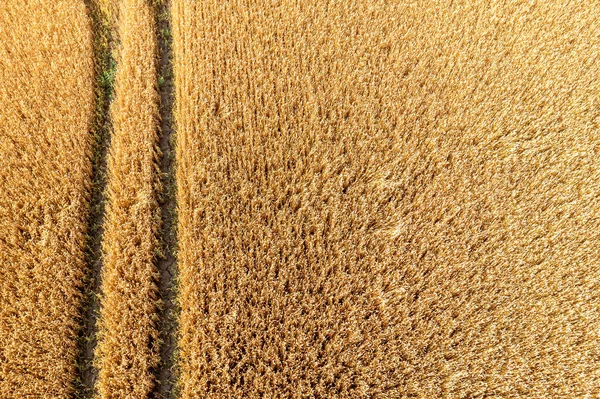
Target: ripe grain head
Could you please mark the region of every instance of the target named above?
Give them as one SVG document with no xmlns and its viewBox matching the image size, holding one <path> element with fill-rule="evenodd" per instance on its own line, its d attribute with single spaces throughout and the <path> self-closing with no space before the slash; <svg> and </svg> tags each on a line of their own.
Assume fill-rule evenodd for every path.
<svg viewBox="0 0 600 399">
<path fill-rule="evenodd" d="M 90 186 L 91 162 L 90 126 L 94 108 L 93 59 L 91 31 L 84 3 L 80 1 L 10 1 L 3 2 L 0 13 L 0 160 L 0 264 L 0 397 L 15 398 L 48 396 L 66 398 L 71 393 L 75 373 L 76 341 L 81 286 L 85 265 L 84 257 L 87 204 Z"/>
<path fill-rule="evenodd" d="M 577 397 L 599 395 L 598 227 L 600 167 L 596 134 L 598 127 L 599 9 L 587 2 L 453 2 L 452 7 L 443 2 L 331 1 L 173 1 L 176 98 L 180 295 L 180 381 L 183 398 L 210 397 Z"/>
<path fill-rule="evenodd" d="M 131 398 L 147 398 L 154 385 L 152 370 L 158 363 L 158 334 L 156 326 L 157 298 L 155 258 L 158 248 L 157 231 L 160 225 L 157 198 L 158 185 L 157 164 L 157 131 L 158 97 L 156 86 L 156 37 L 152 8 L 147 0 L 124 0 L 118 2 L 118 17 L 116 22 L 120 42 L 116 51 L 117 71 L 115 85 L 115 98 L 110 109 L 113 127 L 108 162 L 107 204 L 103 238 L 102 305 L 99 323 L 99 342 L 96 352 L 96 362 L 99 372 L 97 390 L 100 398 L 126 397 Z"/>
</svg>

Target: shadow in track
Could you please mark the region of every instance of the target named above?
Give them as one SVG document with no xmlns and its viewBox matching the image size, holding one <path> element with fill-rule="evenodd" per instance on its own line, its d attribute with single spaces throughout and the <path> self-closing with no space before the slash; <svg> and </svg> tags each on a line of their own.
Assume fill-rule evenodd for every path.
<svg viewBox="0 0 600 399">
<path fill-rule="evenodd" d="M 159 274 L 158 288 L 161 301 L 158 325 L 161 343 L 160 348 L 160 364 L 154 372 L 157 384 L 151 397 L 155 399 L 165 399 L 174 397 L 174 352 L 176 344 L 174 335 L 176 330 L 175 281 L 176 268 L 175 263 L 176 236 L 175 232 L 176 216 L 176 205 L 174 171 L 174 157 L 173 88 L 171 37 L 171 29 L 169 9 L 169 0 L 158 1 L 156 9 L 158 44 L 158 64 L 160 100 L 160 117 L 159 146 L 162 153 L 160 163 L 162 191 L 159 198 L 161 210 L 162 225 L 160 236 L 162 243 L 162 252 L 157 262 Z"/>
<path fill-rule="evenodd" d="M 75 382 L 75 398 L 80 399 L 92 398 L 94 393 L 94 386 L 97 376 L 97 370 L 93 367 L 94 353 L 97 341 L 96 332 L 96 324 L 99 308 L 98 294 L 100 289 L 100 278 L 102 266 L 101 247 L 101 240 L 103 233 L 103 224 L 105 209 L 105 198 L 107 155 L 110 139 L 110 124 L 109 109 L 113 93 L 114 71 L 116 66 L 110 51 L 111 44 L 110 29 L 108 22 L 99 9 L 95 0 L 85 0 L 89 17 L 92 23 L 96 74 L 96 109 L 91 134 L 93 134 L 92 185 L 90 189 L 90 206 L 88 218 L 88 229 L 86 259 L 87 268 L 82 292 L 81 329 L 78 337 L 77 378 Z"/>
</svg>

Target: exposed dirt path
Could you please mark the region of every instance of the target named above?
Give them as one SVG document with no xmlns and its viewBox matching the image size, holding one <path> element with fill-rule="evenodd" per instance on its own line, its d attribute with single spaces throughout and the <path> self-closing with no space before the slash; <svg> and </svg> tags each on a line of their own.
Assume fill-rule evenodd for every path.
<svg viewBox="0 0 600 399">
<path fill-rule="evenodd" d="M 162 305 L 159 311 L 159 328 L 161 341 L 160 358 L 160 364 L 155 373 L 157 383 L 152 398 L 163 399 L 173 397 L 173 357 L 175 345 L 174 333 L 176 329 L 175 316 L 175 294 L 174 289 L 175 267 L 175 254 L 176 238 L 175 234 L 176 216 L 176 206 L 174 172 L 174 134 L 172 114 L 173 106 L 173 91 L 171 39 L 171 31 L 168 0 L 157 7 L 157 30 L 159 50 L 159 58 L 158 62 L 160 99 L 160 140 L 159 144 L 162 155 L 160 161 L 162 191 L 160 195 L 160 202 L 163 224 L 160 238 L 163 244 L 162 255 L 158 260 L 157 265 L 160 275 L 158 286 Z"/>
</svg>

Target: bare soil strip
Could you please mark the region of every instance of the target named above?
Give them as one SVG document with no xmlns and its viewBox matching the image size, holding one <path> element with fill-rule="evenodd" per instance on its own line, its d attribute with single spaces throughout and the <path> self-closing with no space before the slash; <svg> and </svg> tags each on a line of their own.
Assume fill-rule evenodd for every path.
<svg viewBox="0 0 600 399">
<path fill-rule="evenodd" d="M 169 10 L 169 4 L 168 0 L 157 6 L 157 30 L 159 50 L 159 58 L 160 124 L 160 140 L 159 144 L 161 153 L 160 165 L 162 189 L 160 200 L 162 223 L 160 235 L 163 244 L 161 256 L 158 260 L 157 265 L 160 276 L 158 283 L 158 288 L 162 306 L 159 310 L 159 320 L 158 325 L 161 341 L 159 366 L 155 371 L 156 385 L 152 396 L 157 399 L 165 399 L 172 396 L 173 378 L 173 358 L 175 345 L 174 334 L 176 328 L 175 321 L 175 294 L 174 290 L 176 237 L 174 229 L 176 217 L 176 207 L 174 173 L 174 129 L 172 116 L 173 108 L 173 92 L 174 88 L 172 74 L 171 25 Z"/>
</svg>

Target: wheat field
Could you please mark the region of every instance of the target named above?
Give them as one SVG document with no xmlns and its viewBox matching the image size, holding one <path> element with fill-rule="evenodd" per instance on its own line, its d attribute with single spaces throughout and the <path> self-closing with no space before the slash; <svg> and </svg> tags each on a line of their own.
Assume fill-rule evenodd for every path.
<svg viewBox="0 0 600 399">
<path fill-rule="evenodd" d="M 84 276 L 87 221 L 87 205 L 91 180 L 92 140 L 89 133 L 94 111 L 94 61 L 90 26 L 83 2 L 34 0 L 26 1 L 6 0 L 0 7 L 0 202 L 0 346 L 0 398 L 68 398 L 73 392 L 73 382 L 76 376 L 77 336 L 82 285 Z"/>
<path fill-rule="evenodd" d="M 600 394 L 598 278 L 599 235 L 598 84 L 599 9 L 590 3 L 454 2 L 450 8 L 445 2 L 333 1 L 207 1 L 200 3 L 178 0 L 173 3 L 176 102 L 177 152 L 181 398 L 270 397 L 376 398 L 433 397 L 592 397 Z"/>
<path fill-rule="evenodd" d="M 156 319 L 158 300 L 156 283 L 157 273 L 154 262 L 159 246 L 157 235 L 160 225 L 160 219 L 157 194 L 160 190 L 157 176 L 158 104 L 156 61 L 157 48 L 153 6 L 146 0 L 123 0 L 112 6 L 119 42 L 116 52 L 117 73 L 115 79 L 115 97 L 111 107 L 112 131 L 108 158 L 107 199 L 102 248 L 104 253 L 101 286 L 101 309 L 98 324 L 99 341 L 95 355 L 98 378 L 97 386 L 98 398 L 148 398 L 155 384 L 152 370 L 158 363 L 158 334 Z"/>
<path fill-rule="evenodd" d="M 83 0 L 77 1 L 9 0 L 0 7 L 0 191 L 0 389 L 0 398 L 143 398 L 154 399 L 245 398 L 600 398 L 600 5 L 597 1 L 437 0 L 403 2 L 394 0 Z M 99 298 L 99 308 L 85 308 L 85 297 Z M 98 288 L 85 281 L 98 278 Z"/>
</svg>

